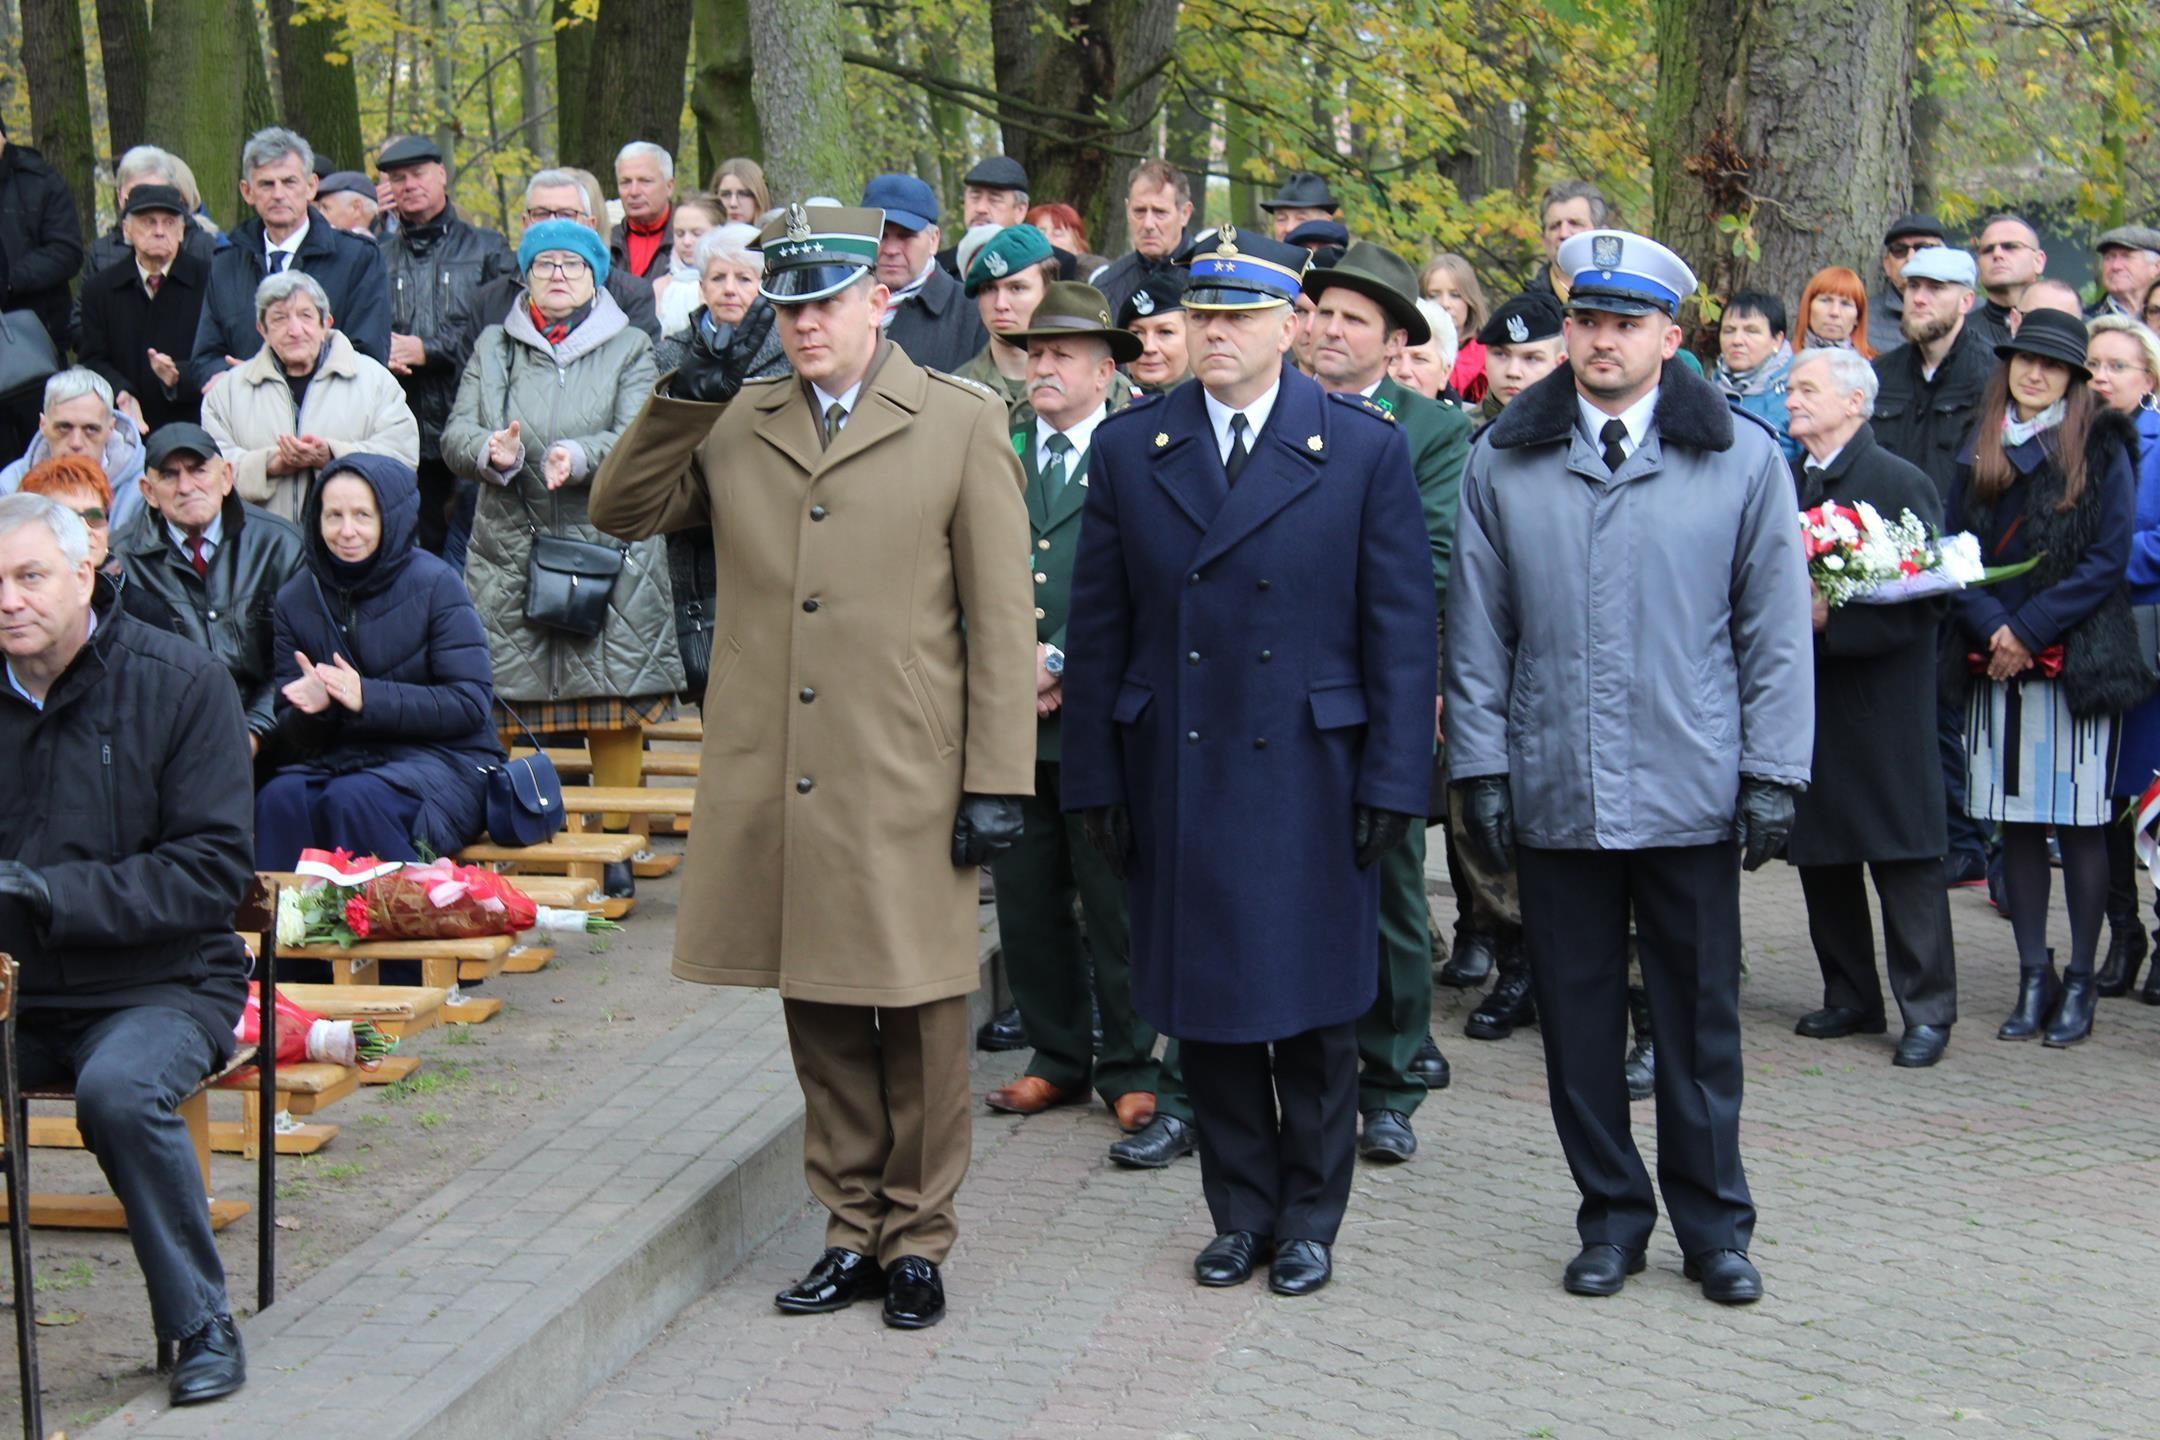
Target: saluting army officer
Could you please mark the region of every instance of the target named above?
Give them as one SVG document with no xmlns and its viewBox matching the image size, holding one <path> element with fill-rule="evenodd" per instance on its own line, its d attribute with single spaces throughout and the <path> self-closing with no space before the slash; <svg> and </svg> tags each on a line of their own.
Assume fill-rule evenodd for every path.
<svg viewBox="0 0 2160 1440">
<path fill-rule="evenodd" d="M 1037 642 L 1037 754 L 1034 796 L 1022 802 L 1024 830 L 1014 847 L 993 861 L 998 925 L 1010 983 L 1033 1054 L 1025 1074 L 985 1097 L 989 1109 L 1027 1115 L 1085 1099 L 1091 1083 L 1128 1134 L 1144 1128 L 1155 1115 L 1155 1032 L 1134 1010 L 1128 970 L 1128 918 L 1124 882 L 1083 835 L 1079 818 L 1060 813 L 1060 738 L 1072 568 L 1081 532 L 1094 434 L 1108 415 L 1116 364 L 1130 362 L 1142 349 L 1136 336 L 1113 327 L 1106 300 L 1080 281 L 1051 283 L 1026 328 L 995 341 L 1026 346 L 1025 421 L 1011 436 L 1026 471 Z M 1100 1015 L 1103 1039 L 1099 1058 L 1091 1052 L 1091 997 Z M 1090 950 L 1083 955 L 1073 912 L 1077 895 Z"/>
<path fill-rule="evenodd" d="M 1774 435 L 1673 360 L 1681 335 L 1672 318 L 1696 278 L 1665 246 L 1621 231 L 1590 231 L 1568 239 L 1557 254 L 1568 288 L 1567 364 L 1522 392 L 1474 445 L 1464 483 L 1448 616 L 1445 691 L 1450 778 L 1461 791 L 1464 843 L 1492 873 L 1516 872 L 1557 1131 L 1583 1199 L 1577 1217 L 1583 1249 L 1563 1275 L 1569 1292 L 1609 1296 L 1644 1266 L 1657 1203 L 1633 1139 L 1622 1067 L 1630 912 L 1660 1048 L 1655 1076 L 1661 1185 L 1689 1277 L 1724 1304 L 1759 1299 L 1762 1281 L 1747 1256 L 1755 1215 L 1739 1155 L 1739 868 L 1758 869 L 1784 844 L 1812 758 L 1813 658 L 1793 482 Z"/>
<path fill-rule="evenodd" d="M 1028 522 L 1003 405 L 978 387 L 919 367 L 879 332 L 887 291 L 872 274 L 883 217 L 878 210 L 795 206 L 762 234 L 763 282 L 794 375 L 741 387 L 698 339 L 610 452 L 591 486 L 592 521 L 623 539 L 710 525 L 719 578 L 707 713 L 727 716 L 705 738 L 673 969 L 687 981 L 779 988 L 805 1107 L 804 1164 L 811 1191 L 828 1208 L 827 1249 L 803 1280 L 775 1297 L 783 1312 L 825 1312 L 882 1293 L 886 1323 L 904 1329 L 935 1324 L 945 1305 L 939 1269 L 956 1237 L 955 1196 L 969 1161 L 967 994 L 978 986 L 976 868 L 1021 834 L 1021 800 L 1033 785 L 1035 644 L 1027 570 Z"/>
<path fill-rule="evenodd" d="M 1403 431 L 1365 396 L 1331 396 L 1284 367 L 1304 252 L 1226 228 L 1193 259 L 1186 294 L 1197 383 L 1133 404 L 1097 429 L 1067 632 L 1061 801 L 1129 881 L 1134 999 L 1142 1016 L 1180 1041 L 1201 1154 L 1202 1185 L 1218 1234 L 1195 1261 L 1200 1284 L 1235 1285 L 1271 1256 L 1270 1285 L 1281 1294 L 1306 1294 L 1326 1283 L 1356 1159 L 1357 1022 L 1376 997 L 1380 857 L 1399 845 L 1430 802 L 1435 618 L 1430 551 Z"/>
</svg>

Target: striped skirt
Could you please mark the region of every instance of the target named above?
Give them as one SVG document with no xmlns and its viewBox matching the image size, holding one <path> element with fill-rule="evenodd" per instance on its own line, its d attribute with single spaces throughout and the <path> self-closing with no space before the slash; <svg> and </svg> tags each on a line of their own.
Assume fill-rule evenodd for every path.
<svg viewBox="0 0 2160 1440">
<path fill-rule="evenodd" d="M 2082 826 L 2107 824 L 2112 815 L 2110 793 L 2118 746 L 2116 715 L 2074 716 L 2060 682 L 2025 678 L 2009 685 L 1976 677 L 1969 697 L 1966 726 L 1967 812 L 1978 820 Z"/>
</svg>

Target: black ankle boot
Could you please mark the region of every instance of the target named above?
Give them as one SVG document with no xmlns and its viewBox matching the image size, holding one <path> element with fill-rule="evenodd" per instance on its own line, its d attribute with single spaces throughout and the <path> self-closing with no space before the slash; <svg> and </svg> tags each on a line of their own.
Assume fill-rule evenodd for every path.
<svg viewBox="0 0 2160 1440">
<path fill-rule="evenodd" d="M 1639 986 L 1630 986 L 1628 992 L 1629 1008 L 1635 1044 L 1624 1061 L 1624 1075 L 1631 1101 L 1649 1098 L 1654 1092 L 1655 1062 L 1655 1046 L 1646 988 Z"/>
<path fill-rule="evenodd" d="M 2128 995 L 2148 953 L 2147 940 L 2139 923 L 2133 918 L 2123 923 L 2110 922 L 2110 944 L 2096 977 L 2097 994 L 2102 997 L 2115 998 Z"/>
<path fill-rule="evenodd" d="M 2042 1043 L 2051 1048 L 2066 1048 L 2086 1040 L 2092 1032 L 2097 998 L 2097 988 L 2094 974 L 2088 971 L 2066 975 L 2058 1002 L 2045 1030 Z"/>
<path fill-rule="evenodd" d="M 2039 1036 L 2054 1010 L 2062 989 L 2052 963 L 2054 953 L 2050 950 L 2048 964 L 2045 968 L 2021 971 L 2018 1000 L 2013 1010 L 1998 1030 L 1998 1040 L 2029 1041 Z"/>
<path fill-rule="evenodd" d="M 1518 1027 L 1535 1023 L 1536 1009 L 1529 966 L 1518 942 L 1507 946 L 1501 951 L 1496 984 L 1465 1022 L 1465 1034 L 1471 1038 L 1490 1040 L 1505 1039 Z"/>
</svg>

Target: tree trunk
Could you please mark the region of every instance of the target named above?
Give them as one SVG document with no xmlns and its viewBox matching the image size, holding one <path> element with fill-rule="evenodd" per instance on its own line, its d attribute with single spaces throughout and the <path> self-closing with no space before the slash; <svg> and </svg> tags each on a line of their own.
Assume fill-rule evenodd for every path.
<svg viewBox="0 0 2160 1440">
<path fill-rule="evenodd" d="M 285 124 L 302 134 L 316 151 L 331 158 L 340 169 L 363 169 L 366 157 L 360 122 L 356 75 L 350 59 L 350 39 L 320 6 L 301 6 L 294 0 L 269 0 L 269 15 L 276 48 L 279 92 Z M 333 65 L 327 56 L 341 53 L 348 58 Z M 106 5 L 129 0 L 99 0 L 101 15 Z M 111 72 L 108 67 L 108 93 L 112 95 Z"/>
<path fill-rule="evenodd" d="M 232 27 L 239 46 L 238 60 L 242 91 L 242 121 L 244 131 L 249 134 L 266 127 L 288 123 L 280 113 L 278 101 L 270 82 L 254 0 L 231 0 L 225 11 L 225 22 Z"/>
<path fill-rule="evenodd" d="M 457 132 L 454 38 L 451 31 L 448 0 L 431 0 L 429 16 L 428 45 L 431 61 L 431 99 L 433 139 L 446 158 L 446 170 L 454 181 L 456 175 L 455 150 Z"/>
<path fill-rule="evenodd" d="M 1207 112 L 1196 110 L 1188 98 L 1181 96 L 1167 103 L 1166 157 L 1186 174 L 1194 206 L 1192 225 L 1196 231 L 1206 227 L 1208 204 L 1208 171 L 1212 145 L 1214 120 L 1212 108 Z"/>
<path fill-rule="evenodd" d="M 1794 295 L 1821 266 L 1846 265 L 1868 275 L 1884 219 L 1909 205 L 1914 0 L 1782 0 L 1654 0 L 1659 71 L 1650 131 L 1656 235 L 1685 258 L 1711 293 L 1723 297 L 1758 280 L 1763 288 Z"/>
<path fill-rule="evenodd" d="M 761 161 L 763 145 L 754 95 L 748 0 L 694 0 L 693 31 L 697 66 L 691 96 L 692 109 L 698 125 L 699 153 L 698 184 L 707 184 L 722 161 L 739 155 Z"/>
<path fill-rule="evenodd" d="M 1074 0 L 1061 6 L 1055 24 L 1038 23 L 1039 0 L 992 0 L 993 71 L 999 93 L 1020 99 L 1003 117 L 1008 154 L 1022 155 L 1013 148 L 1016 130 L 1031 137 L 1023 158 L 1036 193 L 1063 198 L 1080 212 L 1092 234 L 1107 235 L 1118 218 L 1124 180 L 1139 157 L 1154 152 L 1165 66 L 1174 36 L 1179 0 Z"/>
<path fill-rule="evenodd" d="M 552 22 L 555 28 L 556 116 L 557 124 L 556 155 L 559 164 L 575 166 L 584 165 L 587 85 L 595 26 L 579 17 L 573 0 L 552 0 Z"/>
<path fill-rule="evenodd" d="M 683 82 L 689 53 L 692 0 L 602 0 L 595 27 L 586 91 L 583 145 L 572 162 L 606 179 L 613 179 L 613 156 L 621 145 L 635 139 L 656 142 L 672 155 L 680 149 Z"/>
<path fill-rule="evenodd" d="M 1249 171 L 1255 151 L 1256 122 L 1252 114 L 1227 100 L 1224 105 L 1225 143 L 1224 168 L 1230 176 L 1226 208 L 1220 221 L 1236 226 L 1258 226 L 1263 232 L 1272 233 L 1258 208 L 1260 192 Z"/>
<path fill-rule="evenodd" d="M 545 106 L 541 67 L 539 0 L 517 0 L 517 25 L 519 85 L 519 143 L 530 156 L 537 157 L 545 153 L 543 113 Z"/>
<path fill-rule="evenodd" d="M 87 66 L 78 0 L 22 0 L 22 64 L 29 91 L 32 143 L 63 178 L 73 196 L 85 246 L 94 237 L 97 217 L 94 166 L 94 142 L 87 86 Z"/>
<path fill-rule="evenodd" d="M 231 24 L 232 0 L 159 0 L 153 22 L 152 42 L 168 93 L 187 96 L 187 102 L 169 107 L 160 136 L 164 146 L 180 156 L 195 173 L 206 206 L 219 225 L 228 229 L 241 218 L 237 188 L 240 154 L 247 133 L 244 88 L 234 82 L 245 66 L 244 47 L 254 46 L 253 31 L 243 32 Z"/>
<path fill-rule="evenodd" d="M 754 96 L 765 147 L 764 168 L 774 203 L 783 204 L 820 192 L 847 199 L 859 184 L 860 172 L 843 83 L 843 21 L 841 0 L 748 0 Z"/>
<path fill-rule="evenodd" d="M 144 143 L 148 135 L 147 106 L 151 74 L 150 22 L 145 0 L 96 0 L 96 13 L 107 110 L 110 151 L 114 160 L 134 146 Z"/>
</svg>

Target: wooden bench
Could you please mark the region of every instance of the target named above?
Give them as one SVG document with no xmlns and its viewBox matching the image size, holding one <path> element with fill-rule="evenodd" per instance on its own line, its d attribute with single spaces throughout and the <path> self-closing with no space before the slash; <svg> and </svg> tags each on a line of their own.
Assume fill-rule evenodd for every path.
<svg viewBox="0 0 2160 1440">
<path fill-rule="evenodd" d="M 644 845 L 644 836 L 564 831 L 540 846 L 510 847 L 483 842 L 465 847 L 456 858 L 466 863 L 489 865 L 515 877 L 522 884 L 529 872 L 564 875 L 587 882 L 595 892 L 601 887 L 605 865 L 633 861 Z M 587 901 L 576 902 L 580 908 L 595 909 L 606 918 L 619 919 L 634 909 L 634 897 L 612 899 L 603 897 L 596 905 Z M 551 903 L 528 891 L 538 903 Z"/>
<path fill-rule="evenodd" d="M 675 748 L 646 751 L 641 773 L 648 780 L 655 778 L 696 778 L 700 773 L 700 751 Z M 589 779 L 593 768 L 588 751 L 575 748 L 551 748 L 540 752 L 551 762 L 560 776 L 566 779 Z M 510 759 L 530 757 L 537 752 L 523 748 L 511 751 Z"/>
<path fill-rule="evenodd" d="M 649 838 L 656 821 L 677 826 L 693 812 L 695 791 L 690 788 L 585 786 L 564 788 L 564 805 L 571 830 L 581 833 L 598 832 L 604 815 L 619 814 L 630 816 L 631 834 Z M 665 853 L 647 852 L 632 859 L 633 874 L 639 878 L 655 878 L 673 873 L 681 865 L 682 855 L 678 852 Z"/>
<path fill-rule="evenodd" d="M 673 720 L 648 724 L 642 727 L 644 736 L 648 742 L 675 741 L 702 742 L 704 734 L 701 716 L 685 716 Z"/>
<path fill-rule="evenodd" d="M 330 963 L 333 985 L 381 986 L 380 963 L 389 959 L 419 962 L 422 986 L 452 992 L 460 980 L 483 980 L 502 973 L 514 939 L 502 935 L 459 939 L 363 941 L 348 949 L 336 946 L 279 947 L 281 960 L 316 960 Z M 460 997 L 444 1001 L 440 1016 L 446 1023 L 480 1023 L 499 1013 L 503 1003 L 496 998 Z"/>
</svg>

